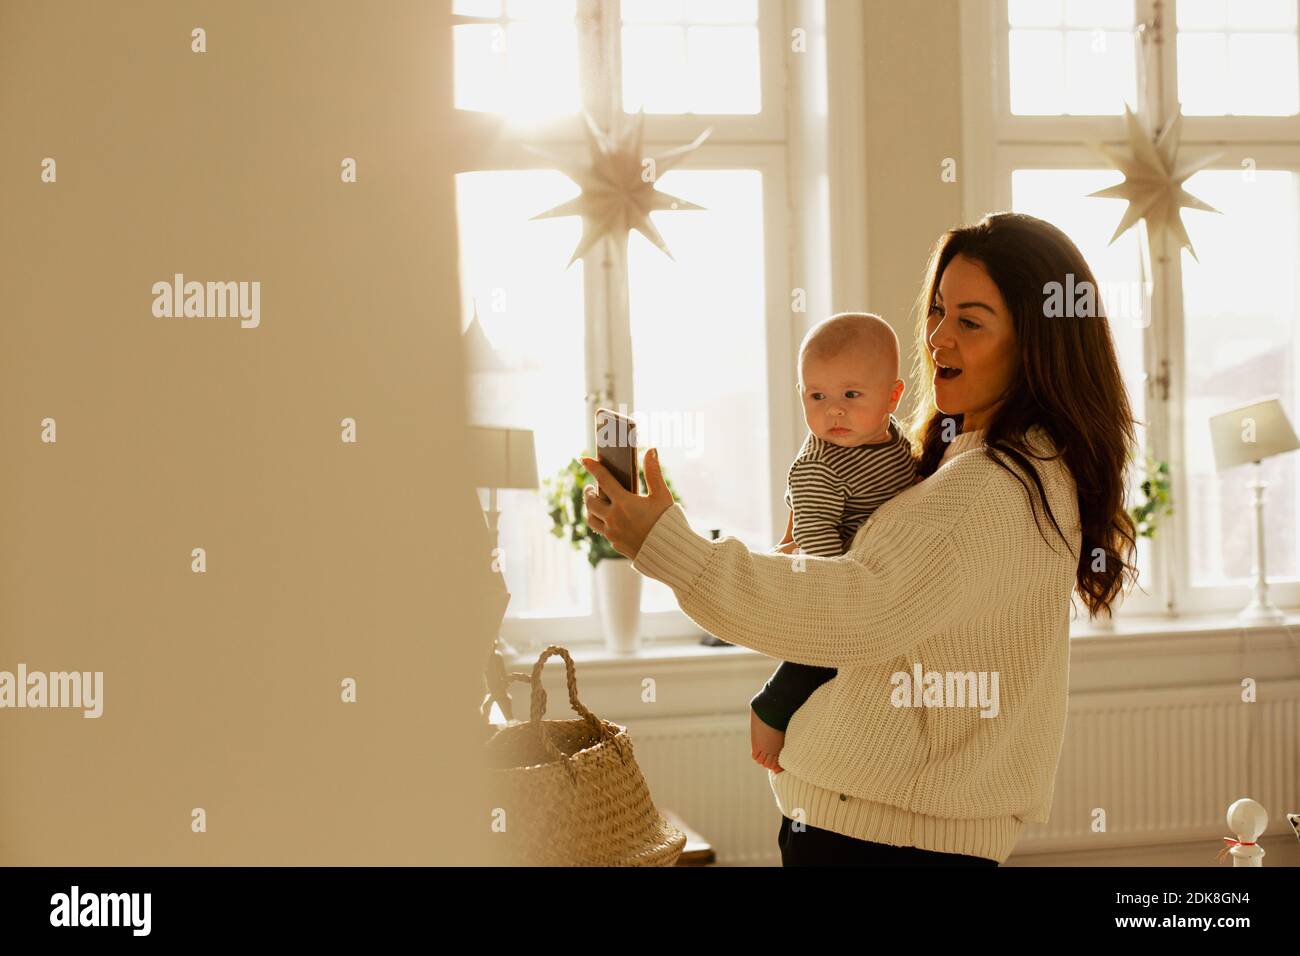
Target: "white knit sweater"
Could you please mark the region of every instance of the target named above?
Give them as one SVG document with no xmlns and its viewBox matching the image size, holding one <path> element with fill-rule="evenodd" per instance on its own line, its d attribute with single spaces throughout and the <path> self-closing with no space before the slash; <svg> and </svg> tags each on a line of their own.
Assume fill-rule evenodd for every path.
<svg viewBox="0 0 1300 956">
<path fill-rule="evenodd" d="M 768 772 L 779 809 L 790 819 L 864 840 L 1007 860 L 1026 822 L 1047 821 L 1067 714 L 1070 598 L 1078 562 L 1080 535 L 1075 482 L 1062 460 L 1035 463 L 1056 519 L 1069 541 L 1069 550 L 1040 506 L 1041 537 L 1026 492 L 1012 475 L 985 457 L 982 430 L 955 437 L 935 474 L 883 504 L 858 531 L 848 551 L 838 558 L 752 552 L 734 536 L 711 540 L 695 533 L 676 503 L 657 520 L 632 564 L 637 570 L 672 587 L 683 611 L 710 634 L 781 660 L 839 668 L 837 677 L 818 688 L 792 718 L 780 757 L 783 773 Z M 998 672 L 997 716 L 982 718 L 979 706 L 897 706 L 896 673 Z M 1044 431 L 1034 428 L 1026 439 L 1039 455 L 1056 451 Z M 1038 492 L 1026 474 L 1034 502 Z"/>
</svg>

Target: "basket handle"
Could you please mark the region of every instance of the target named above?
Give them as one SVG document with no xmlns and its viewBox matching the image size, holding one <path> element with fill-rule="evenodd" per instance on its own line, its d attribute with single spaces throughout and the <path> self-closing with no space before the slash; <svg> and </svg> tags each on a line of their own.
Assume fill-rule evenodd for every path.
<svg viewBox="0 0 1300 956">
<path fill-rule="evenodd" d="M 626 764 L 626 757 L 614 734 L 580 701 L 577 693 L 575 665 L 567 649 L 558 645 L 549 645 L 540 655 L 533 667 L 531 676 L 532 692 L 530 704 L 530 721 L 549 755 L 564 765 L 576 783 L 570 757 L 562 752 L 550 739 L 542 720 L 547 704 L 547 695 L 542 683 L 542 670 L 548 658 L 559 655 L 564 661 L 566 669 L 566 681 L 570 706 L 583 717 L 602 738 L 609 739 L 614 745 L 622 760 Z"/>
</svg>

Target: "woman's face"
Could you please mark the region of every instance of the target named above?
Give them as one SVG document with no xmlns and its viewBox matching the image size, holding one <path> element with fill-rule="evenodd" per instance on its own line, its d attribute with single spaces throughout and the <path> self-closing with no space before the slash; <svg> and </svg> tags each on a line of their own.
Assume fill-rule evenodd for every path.
<svg viewBox="0 0 1300 956">
<path fill-rule="evenodd" d="M 1017 360 L 1016 338 L 1012 319 L 998 288 L 979 263 L 959 255 L 951 260 L 943 272 L 927 322 L 927 341 L 931 355 L 937 365 L 957 370 L 955 374 L 936 367 L 934 380 L 936 405 L 940 412 L 949 415 L 964 415 L 963 430 L 974 431 L 983 428 L 1011 382 Z"/>
</svg>

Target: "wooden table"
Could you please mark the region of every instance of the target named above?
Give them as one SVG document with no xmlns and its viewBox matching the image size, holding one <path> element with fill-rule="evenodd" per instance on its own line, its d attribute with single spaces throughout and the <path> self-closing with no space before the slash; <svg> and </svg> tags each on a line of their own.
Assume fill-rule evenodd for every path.
<svg viewBox="0 0 1300 956">
<path fill-rule="evenodd" d="M 685 823 L 682 819 L 669 808 L 661 808 L 661 812 L 666 820 L 686 834 L 687 841 L 682 853 L 675 865 L 680 866 L 706 866 L 716 862 L 716 854 L 711 844 L 702 836 Z"/>
</svg>

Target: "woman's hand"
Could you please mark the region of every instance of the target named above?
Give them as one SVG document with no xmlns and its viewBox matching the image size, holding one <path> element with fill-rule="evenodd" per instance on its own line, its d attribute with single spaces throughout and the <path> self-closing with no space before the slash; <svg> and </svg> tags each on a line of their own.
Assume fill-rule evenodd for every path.
<svg viewBox="0 0 1300 956">
<path fill-rule="evenodd" d="M 672 495 L 664 481 L 657 456 L 657 449 L 652 449 L 645 455 L 644 468 L 648 493 L 644 496 L 627 491 L 597 460 L 584 457 L 580 460 L 586 469 L 596 480 L 603 498 L 595 486 L 588 486 L 583 493 L 589 527 L 607 538 L 616 551 L 630 559 L 636 558 L 645 539 L 659 518 L 673 503 Z"/>
</svg>

